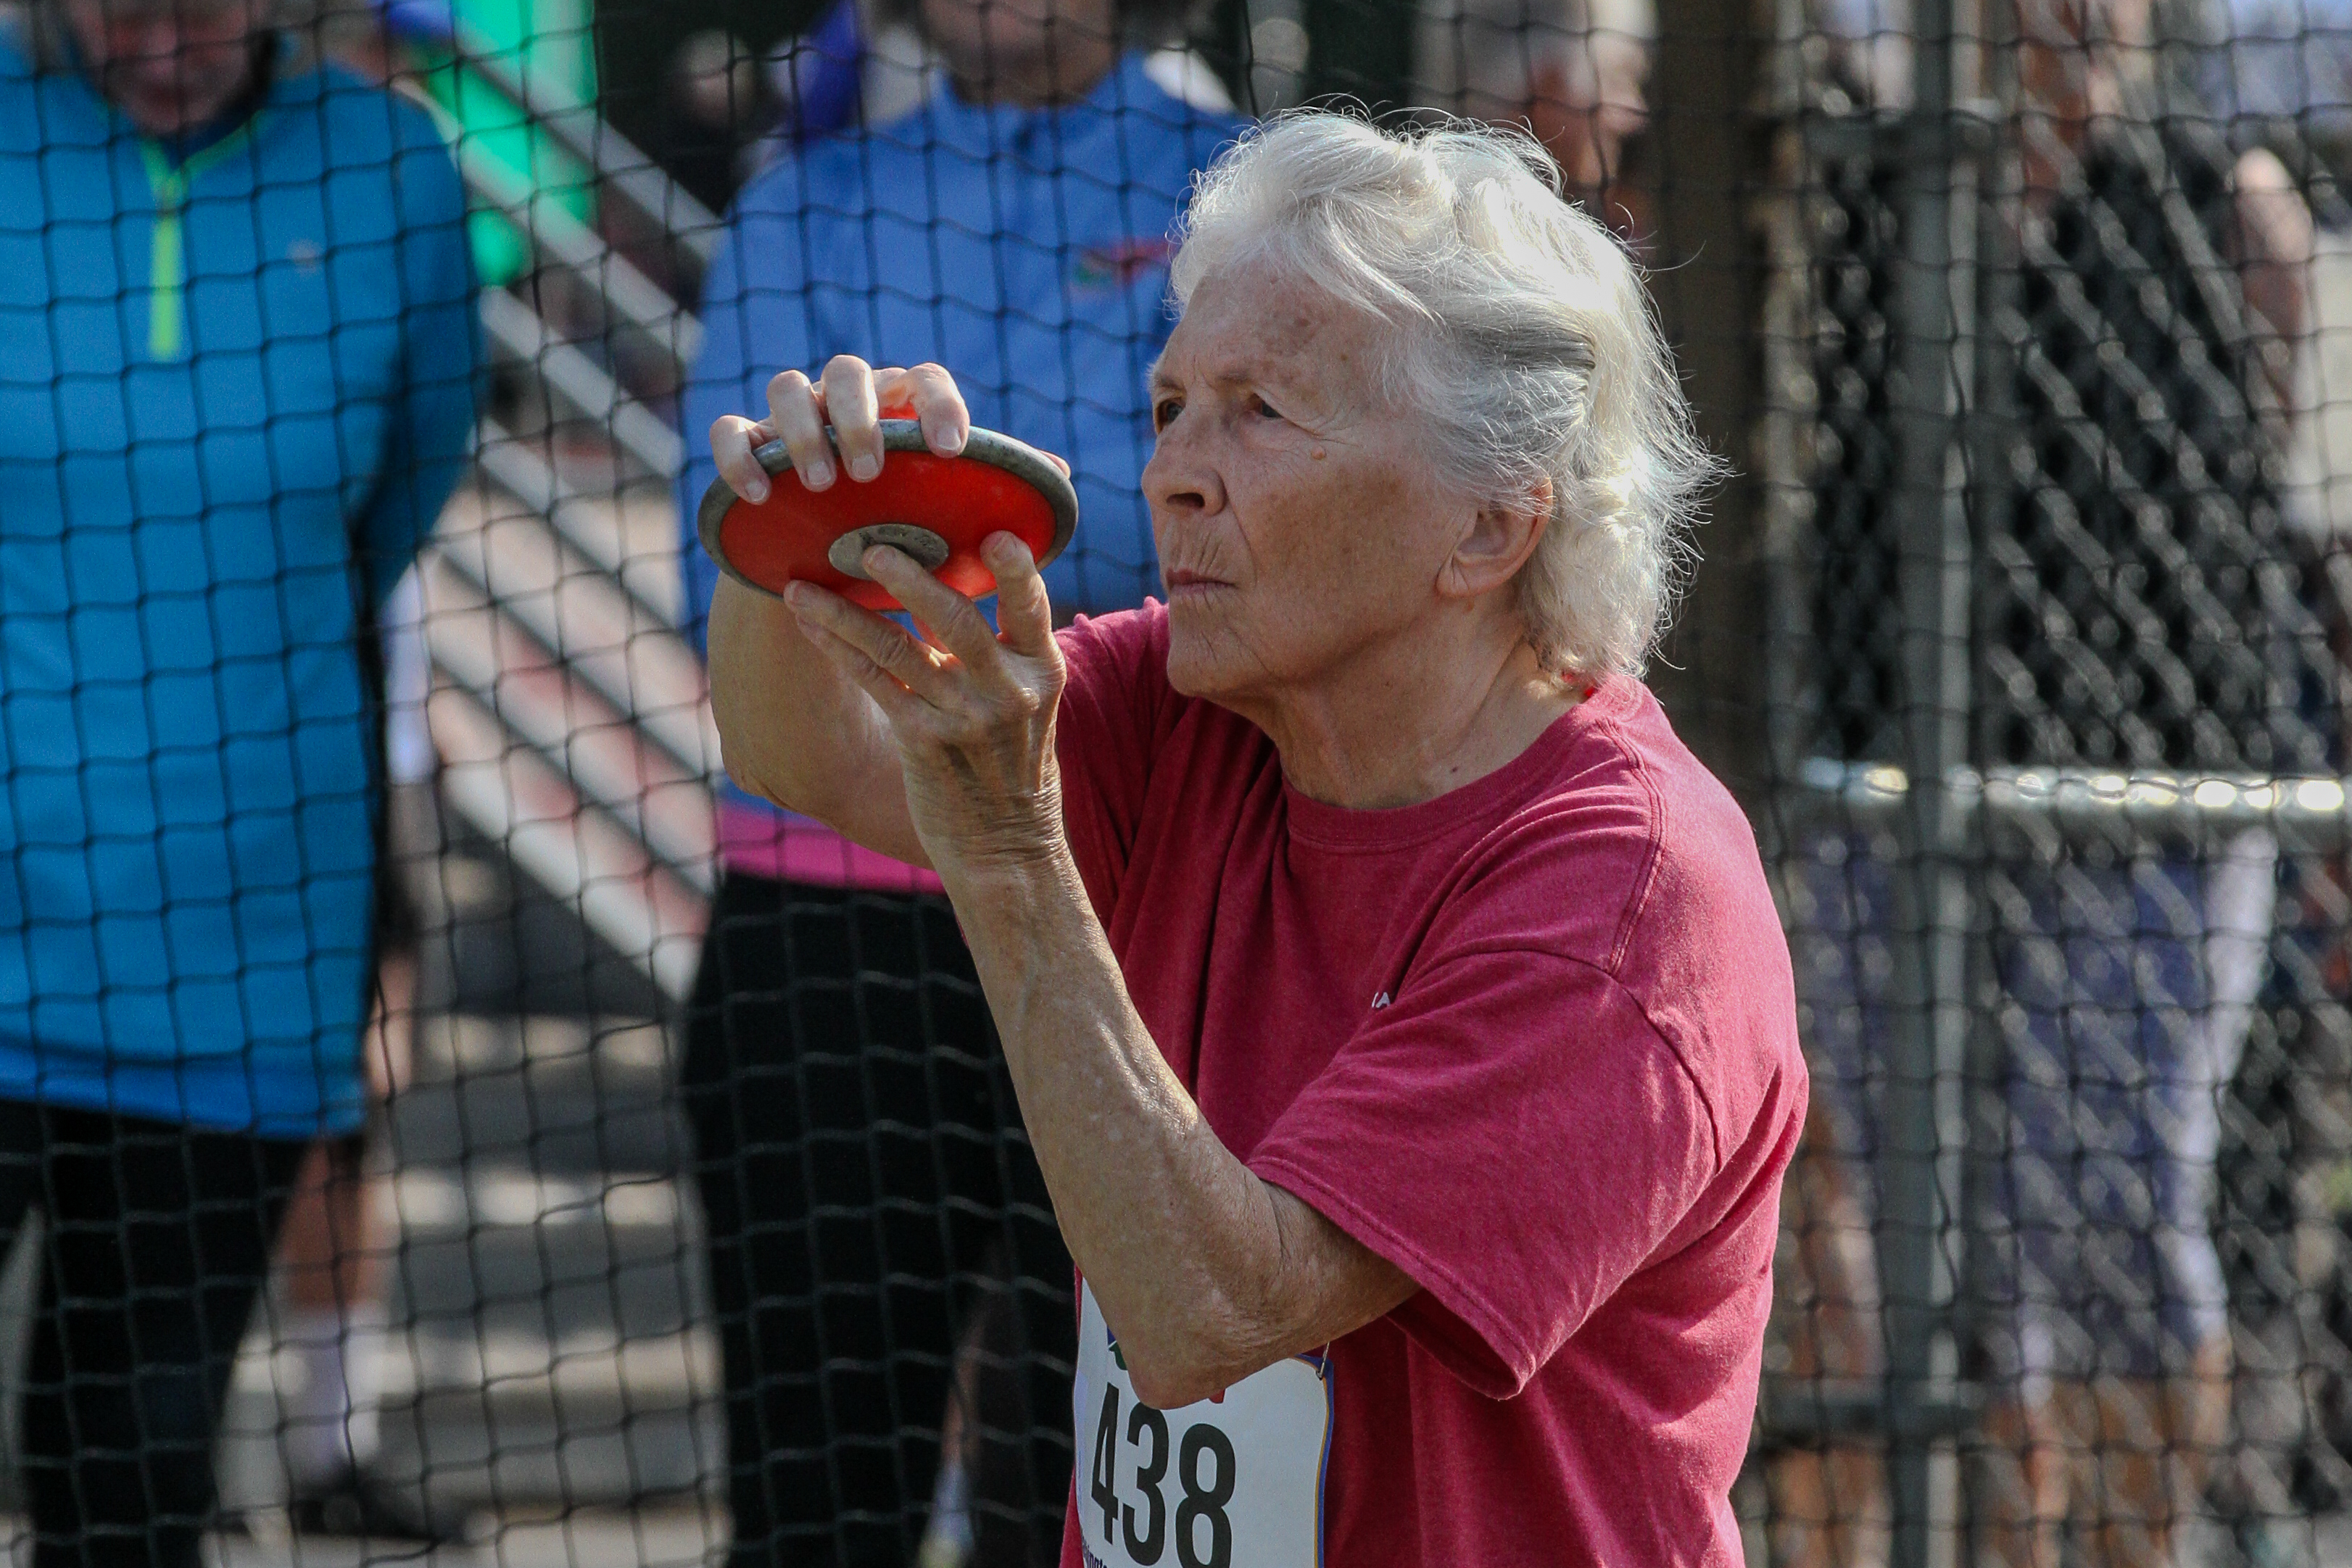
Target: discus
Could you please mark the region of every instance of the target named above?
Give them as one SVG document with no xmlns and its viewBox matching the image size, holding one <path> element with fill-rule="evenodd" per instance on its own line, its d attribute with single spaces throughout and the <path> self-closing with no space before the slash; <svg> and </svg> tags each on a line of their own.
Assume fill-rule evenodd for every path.
<svg viewBox="0 0 2352 1568">
<path fill-rule="evenodd" d="M 1072 483 L 1042 452 L 998 433 L 973 428 L 961 454 L 944 458 L 930 451 L 916 419 L 883 419 L 878 425 L 886 455 L 881 473 L 871 481 L 851 481 L 836 458 L 838 480 L 822 492 L 785 479 L 794 465 L 782 441 L 767 442 L 751 455 L 776 481 L 764 503 L 745 502 L 722 477 L 712 484 L 699 504 L 698 525 L 702 545 L 731 578 L 772 597 L 793 580 L 810 581 L 867 609 L 887 612 L 903 608 L 887 588 L 868 577 L 861 558 L 878 544 L 897 548 L 956 591 L 976 600 L 996 591 L 995 579 L 978 553 L 984 539 L 1002 530 L 1023 539 L 1042 569 L 1066 548 L 1075 530 L 1079 507 Z"/>
</svg>

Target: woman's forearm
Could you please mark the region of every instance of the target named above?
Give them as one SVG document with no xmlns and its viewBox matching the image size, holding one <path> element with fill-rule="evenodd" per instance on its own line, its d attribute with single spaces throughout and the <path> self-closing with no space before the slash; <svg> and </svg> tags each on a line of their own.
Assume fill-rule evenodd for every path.
<svg viewBox="0 0 2352 1568">
<path fill-rule="evenodd" d="M 923 855 L 907 814 L 898 751 L 881 713 L 808 639 L 782 602 L 722 578 L 713 599 L 709 623 L 709 663 L 712 705 L 729 774 L 741 788 L 788 809 L 819 819 L 859 843 L 919 865 Z"/>
<path fill-rule="evenodd" d="M 1213 1134 L 1137 1014 L 1066 849 L 1032 862 L 967 874 L 943 868 L 1005 1048 L 1025 1123 L 1067 1244 L 1118 1335 L 1139 1396 L 1170 1408 L 1206 1396 L 1288 1354 L 1315 1346 L 1386 1312 L 1412 1290 L 1409 1281 L 1291 1195 L 1257 1178 Z"/>
</svg>

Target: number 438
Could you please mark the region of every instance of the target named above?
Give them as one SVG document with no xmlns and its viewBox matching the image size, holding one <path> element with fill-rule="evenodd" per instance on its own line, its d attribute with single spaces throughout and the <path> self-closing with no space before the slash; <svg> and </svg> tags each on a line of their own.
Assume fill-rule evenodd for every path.
<svg viewBox="0 0 2352 1568">
<path fill-rule="evenodd" d="M 1106 1386 L 1092 1448 L 1089 1496 L 1101 1511 L 1103 1540 L 1123 1545 L 1129 1558 L 1144 1568 L 1160 1562 L 1168 1543 L 1170 1520 L 1165 1484 L 1171 1460 L 1170 1427 L 1161 1410 L 1138 1401 L 1129 1409 L 1121 1444 L 1121 1390 L 1114 1384 Z M 1173 1510 L 1173 1541 L 1180 1568 L 1232 1568 L 1234 1530 L 1226 1511 L 1236 1487 L 1235 1458 L 1230 1438 L 1214 1426 L 1200 1422 L 1186 1428 L 1173 1458 L 1181 1495 Z M 1122 1448 L 1136 1450 L 1134 1480 L 1142 1506 L 1121 1502 L 1117 1483 Z"/>
</svg>

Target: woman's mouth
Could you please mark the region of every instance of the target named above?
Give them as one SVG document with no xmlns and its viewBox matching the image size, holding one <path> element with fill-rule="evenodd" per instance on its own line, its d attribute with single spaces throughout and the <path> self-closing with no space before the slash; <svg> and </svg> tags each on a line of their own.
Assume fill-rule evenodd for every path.
<svg viewBox="0 0 2352 1568">
<path fill-rule="evenodd" d="M 1198 599 L 1214 591 L 1231 588 L 1231 583 L 1196 571 L 1176 569 L 1164 572 L 1164 581 L 1171 604 L 1185 599 Z"/>
</svg>

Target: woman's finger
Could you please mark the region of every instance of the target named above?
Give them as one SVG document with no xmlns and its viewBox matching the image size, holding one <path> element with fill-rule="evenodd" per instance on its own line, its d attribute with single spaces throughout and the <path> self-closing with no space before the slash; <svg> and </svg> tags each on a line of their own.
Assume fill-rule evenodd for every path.
<svg viewBox="0 0 2352 1568">
<path fill-rule="evenodd" d="M 719 476 L 740 497 L 756 504 L 766 499 L 771 487 L 768 475 L 752 454 L 774 436 L 766 426 L 740 415 L 722 415 L 710 427 L 709 441 Z"/>
<path fill-rule="evenodd" d="M 830 592 L 804 582 L 794 582 L 785 589 L 784 601 L 799 620 L 818 625 L 854 648 L 923 701 L 945 706 L 952 698 L 955 677 L 948 667 L 946 655 L 913 637 L 901 626 Z"/>
<path fill-rule="evenodd" d="M 999 531 L 982 541 L 982 559 L 995 577 L 998 591 L 998 622 L 1003 645 L 1032 658 L 1047 656 L 1055 642 L 1050 597 L 1028 545 L 1013 533 Z"/>
<path fill-rule="evenodd" d="M 824 371 L 823 401 L 834 432 L 834 443 L 852 480 L 867 482 L 880 475 L 885 456 L 879 428 L 877 376 L 872 367 L 855 355 L 838 354 L 829 361 Z"/>
<path fill-rule="evenodd" d="M 803 371 L 793 370 L 780 373 L 768 383 L 770 415 L 766 425 L 787 447 L 802 484 L 809 490 L 824 490 L 835 481 L 834 453 L 825 434 L 825 411 L 818 391 Z"/>
<path fill-rule="evenodd" d="M 938 646 L 951 653 L 973 672 L 993 672 L 998 663 L 999 647 L 993 632 L 972 601 L 943 583 L 903 552 L 887 546 L 866 549 L 862 560 L 872 579 L 891 591 Z"/>
<path fill-rule="evenodd" d="M 903 379 L 894 388 L 912 404 L 931 451 L 944 457 L 960 454 L 967 444 L 971 423 L 968 407 L 950 373 L 936 363 L 925 362 L 901 372 Z"/>
<path fill-rule="evenodd" d="M 837 635 L 830 627 L 805 618 L 796 622 L 803 634 L 849 680 L 876 702 L 894 728 L 917 719 L 923 701 L 867 655 L 861 647 Z"/>
</svg>

